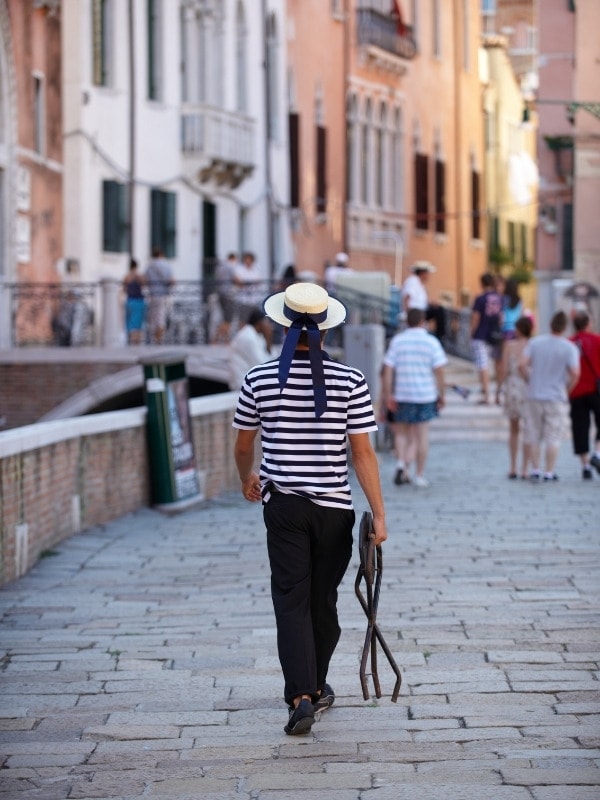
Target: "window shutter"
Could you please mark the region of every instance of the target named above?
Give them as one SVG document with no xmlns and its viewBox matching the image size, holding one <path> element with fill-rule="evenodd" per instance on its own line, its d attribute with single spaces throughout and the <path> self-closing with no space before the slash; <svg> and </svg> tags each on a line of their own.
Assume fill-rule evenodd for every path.
<svg viewBox="0 0 600 800">
<path fill-rule="evenodd" d="M 316 209 L 317 213 L 322 214 L 326 213 L 327 205 L 326 166 L 326 129 L 321 126 L 317 126 L 317 137 L 316 192 L 317 196 L 316 203 Z"/>
</svg>

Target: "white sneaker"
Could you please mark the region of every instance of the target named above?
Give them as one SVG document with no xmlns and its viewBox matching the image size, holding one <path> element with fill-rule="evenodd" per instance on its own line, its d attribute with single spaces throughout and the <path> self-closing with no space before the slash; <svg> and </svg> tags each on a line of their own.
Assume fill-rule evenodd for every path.
<svg viewBox="0 0 600 800">
<path fill-rule="evenodd" d="M 417 475 L 412 480 L 413 485 L 419 488 L 426 488 L 430 486 L 430 483 L 425 477 Z"/>
</svg>

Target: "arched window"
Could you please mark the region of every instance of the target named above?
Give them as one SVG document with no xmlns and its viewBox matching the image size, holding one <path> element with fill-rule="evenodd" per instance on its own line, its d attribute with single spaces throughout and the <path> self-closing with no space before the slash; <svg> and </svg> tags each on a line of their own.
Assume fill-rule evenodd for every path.
<svg viewBox="0 0 600 800">
<path fill-rule="evenodd" d="M 247 63 L 247 30 L 245 9 L 243 2 L 240 0 L 237 5 L 236 22 L 236 109 L 241 112 L 247 112 L 247 86 L 246 81 Z"/>
</svg>

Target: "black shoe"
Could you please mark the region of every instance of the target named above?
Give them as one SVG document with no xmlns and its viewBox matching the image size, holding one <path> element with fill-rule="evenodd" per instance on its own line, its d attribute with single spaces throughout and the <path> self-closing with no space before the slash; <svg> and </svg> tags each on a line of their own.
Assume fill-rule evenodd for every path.
<svg viewBox="0 0 600 800">
<path fill-rule="evenodd" d="M 590 459 L 590 465 L 594 467 L 599 474 L 600 474 L 600 457 L 599 457 L 595 454 L 593 454 Z"/>
<path fill-rule="evenodd" d="M 335 703 L 335 696 L 334 691 L 329 684 L 325 683 L 320 695 L 316 699 L 313 706 L 315 712 L 321 712 L 330 708 Z"/>
<path fill-rule="evenodd" d="M 315 715 L 312 703 L 308 700 L 302 699 L 296 708 L 290 708 L 289 713 L 289 719 L 284 728 L 285 733 L 289 735 L 301 735 L 309 733 L 315 720 Z"/>
<path fill-rule="evenodd" d="M 582 471 L 582 479 L 585 480 L 592 480 L 593 476 L 591 468 L 589 466 L 585 466 Z"/>
<path fill-rule="evenodd" d="M 398 468 L 395 474 L 394 481 L 395 485 L 399 486 L 401 485 L 410 483 L 410 478 L 406 470 L 402 468 Z"/>
</svg>

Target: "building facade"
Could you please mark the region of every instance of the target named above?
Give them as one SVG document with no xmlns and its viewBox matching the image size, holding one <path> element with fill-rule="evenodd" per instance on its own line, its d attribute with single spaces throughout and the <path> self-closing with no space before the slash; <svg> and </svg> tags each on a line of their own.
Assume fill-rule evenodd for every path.
<svg viewBox="0 0 600 800">
<path fill-rule="evenodd" d="M 477 289 L 479 276 L 487 266 L 486 247 L 487 224 L 485 214 L 482 91 L 480 71 L 480 8 L 476 0 L 460 2 L 396 3 L 391 14 L 387 2 L 353 3 L 349 21 L 349 72 L 347 106 L 348 141 L 347 238 L 355 263 L 366 268 L 384 268 L 400 283 L 407 275 L 411 261 L 427 260 L 438 266 L 429 288 L 431 298 L 457 306 L 468 305 Z"/>
<path fill-rule="evenodd" d="M 57 265 L 63 253 L 63 228 L 62 205 L 63 179 L 61 117 L 61 63 L 60 18 L 57 2 L 22 3 L 17 0 L 0 1 L 0 282 L 57 281 Z M 49 335 L 51 321 L 50 310 L 36 314 L 35 299 L 19 307 L 14 323 L 22 334 Z M 1 291 L 0 315 L 12 313 Z"/>
<path fill-rule="evenodd" d="M 596 221 L 600 194 L 600 43 L 594 33 L 600 19 L 599 5 L 593 0 L 565 3 L 560 0 L 545 0 L 543 10 L 539 17 L 539 89 L 536 98 L 539 120 L 537 149 L 540 173 L 540 196 L 536 267 L 540 329 L 547 329 L 551 315 L 559 307 L 571 308 L 573 304 L 572 287 L 575 283 L 584 284 L 582 299 L 592 311 L 596 328 L 600 325 L 600 305 L 598 301 L 600 286 L 600 230 Z"/>
<path fill-rule="evenodd" d="M 65 191 L 65 255 L 83 279 L 124 276 L 130 256 L 144 264 L 156 245 L 165 252 L 179 280 L 201 280 L 213 276 L 216 259 L 224 258 L 229 251 L 251 250 L 267 277 L 291 255 L 286 221 L 277 201 L 287 193 L 287 128 L 285 122 L 285 20 L 283 0 L 255 3 L 239 0 L 183 0 L 174 4 L 159 0 L 63 0 Z"/>
</svg>

